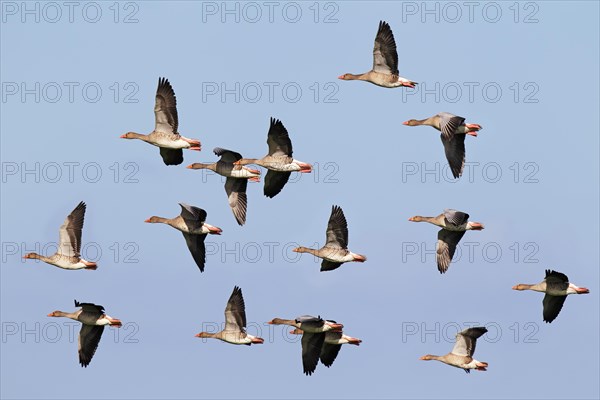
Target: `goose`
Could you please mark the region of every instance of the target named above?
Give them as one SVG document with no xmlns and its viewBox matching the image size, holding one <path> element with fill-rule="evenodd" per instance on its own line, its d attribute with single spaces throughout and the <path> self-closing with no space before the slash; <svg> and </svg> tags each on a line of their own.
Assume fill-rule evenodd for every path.
<svg viewBox="0 0 600 400">
<path fill-rule="evenodd" d="M 178 133 L 178 117 L 176 105 L 176 97 L 170 82 L 165 78 L 159 78 L 155 101 L 155 127 L 154 131 L 147 135 L 134 132 L 128 132 L 120 136 L 122 139 L 139 139 L 160 148 L 160 154 L 163 160 L 166 165 L 180 165 L 183 161 L 183 153 L 182 149 L 186 149 L 200 151 L 201 147 L 200 141 L 184 137 Z"/>
<path fill-rule="evenodd" d="M 235 162 L 236 165 L 242 165 L 255 164 L 268 169 L 265 179 L 264 194 L 267 197 L 272 198 L 280 192 L 288 181 L 292 171 L 297 171 L 301 173 L 309 173 L 313 170 L 311 165 L 294 159 L 292 156 L 292 144 L 287 130 L 281 121 L 271 117 L 267 141 L 269 147 L 269 151 L 267 155 L 260 159 L 249 159 L 243 158 Z"/>
<path fill-rule="evenodd" d="M 480 371 L 485 371 L 488 366 L 488 362 L 481 362 L 473 358 L 473 355 L 475 351 L 477 339 L 487 332 L 486 327 L 474 327 L 463 330 L 456 335 L 456 342 L 451 352 L 443 356 L 429 355 L 422 356 L 420 360 L 436 360 L 458 368 L 464 369 L 466 373 L 470 373 L 470 369 L 474 369 Z"/>
<path fill-rule="evenodd" d="M 446 112 L 442 112 L 423 120 L 417 120 L 413 119 L 403 122 L 404 125 L 411 126 L 415 126 L 424 125 L 431 126 L 442 132 L 440 137 L 445 149 L 445 154 L 454 178 L 459 178 L 463 172 L 465 160 L 465 134 L 471 135 L 476 137 L 479 130 L 483 129 L 480 124 L 465 123 L 465 118 Z"/>
<path fill-rule="evenodd" d="M 484 229 L 484 225 L 478 222 L 474 222 L 468 221 L 469 214 L 452 209 L 445 209 L 444 212 L 436 217 L 429 217 L 415 216 L 408 219 L 412 222 L 427 222 L 442 228 L 438 233 L 438 239 L 436 247 L 436 257 L 438 269 L 441 274 L 447 271 L 456 249 L 457 245 L 467 230 L 480 230 Z"/>
<path fill-rule="evenodd" d="M 309 253 L 315 256 L 323 259 L 320 272 L 335 270 L 344 263 L 353 261 L 360 262 L 366 261 L 366 256 L 354 253 L 348 250 L 348 232 L 347 223 L 342 209 L 334 204 L 330 217 L 326 234 L 326 244 L 319 250 L 304 247 L 300 247 L 293 249 L 294 252 L 303 253 Z"/>
<path fill-rule="evenodd" d="M 264 344 L 264 339 L 250 335 L 245 331 L 246 321 L 245 305 L 241 288 L 237 286 L 235 286 L 226 306 L 225 313 L 225 329 L 216 333 L 203 332 L 199 333 L 194 337 L 203 338 L 214 338 L 232 344 L 239 345 Z"/>
<path fill-rule="evenodd" d="M 246 221 L 247 199 L 246 193 L 247 181 L 259 182 L 260 171 L 239 165 L 234 165 L 234 163 L 242 158 L 241 154 L 226 149 L 218 148 L 213 149 L 214 154 L 221 157 L 219 161 L 211 164 L 194 163 L 186 167 L 189 169 L 206 169 L 211 170 L 223 176 L 227 177 L 225 184 L 225 190 L 227 194 L 229 204 L 238 224 L 242 226 Z"/>
<path fill-rule="evenodd" d="M 207 215 L 206 211 L 200 208 L 183 203 L 179 203 L 181 210 L 180 216 L 170 219 L 153 216 L 143 222 L 150 223 L 164 223 L 182 232 L 189 250 L 197 265 L 201 272 L 204 272 L 206 256 L 205 246 L 204 242 L 208 234 L 220 235 L 222 231 L 220 228 L 210 225 L 205 222 Z"/>
<path fill-rule="evenodd" d="M 286 325 L 295 327 L 309 333 L 318 333 L 330 331 L 338 331 L 343 329 L 343 325 L 335 322 L 322 319 L 320 316 L 316 317 L 308 315 L 304 315 L 291 320 L 279 318 L 275 318 L 267 323 L 271 325 Z"/>
<path fill-rule="evenodd" d="M 359 80 L 366 81 L 385 88 L 392 88 L 404 86 L 414 88 L 417 83 L 405 78 L 399 76 L 398 65 L 398 57 L 395 40 L 391 29 L 388 23 L 384 21 L 380 21 L 378 31 L 375 40 L 373 51 L 373 66 L 372 70 L 362 74 L 357 75 L 348 73 L 339 76 L 338 79 L 347 80 Z"/>
<path fill-rule="evenodd" d="M 545 270 L 545 279 L 541 282 L 537 284 L 518 284 L 512 287 L 512 289 L 521 291 L 526 290 L 531 290 L 545 293 L 543 300 L 543 320 L 547 323 L 554 321 L 560 312 L 568 295 L 575 294 L 589 294 L 588 288 L 579 287 L 569 282 L 568 278 L 565 274 L 552 270 Z"/>
<path fill-rule="evenodd" d="M 86 205 L 82 200 L 67 217 L 59 229 L 59 240 L 58 249 L 56 253 L 48 257 L 40 255 L 36 253 L 29 253 L 22 257 L 28 259 L 38 259 L 44 262 L 63 269 L 74 270 L 82 269 L 93 270 L 97 270 L 97 264 L 83 259 L 80 254 L 82 232 Z"/>
<path fill-rule="evenodd" d="M 118 327 L 122 327 L 122 322 L 118 319 L 113 318 L 106 314 L 103 306 L 90 303 L 80 303 L 75 299 L 75 307 L 81 307 L 81 309 L 71 313 L 60 311 L 54 311 L 46 316 L 51 317 L 66 317 L 81 322 L 82 326 L 79 333 L 78 344 L 79 363 L 83 367 L 87 367 L 90 363 L 95 353 L 104 330 L 104 326 L 107 325 Z"/>
<path fill-rule="evenodd" d="M 359 346 L 362 340 L 357 338 L 351 337 L 344 334 L 340 331 L 328 331 L 324 333 L 324 339 L 319 352 L 313 347 L 308 347 L 306 350 L 307 358 L 306 366 L 312 366 L 313 364 L 315 369 L 317 364 L 314 364 L 314 353 L 316 352 L 322 364 L 329 368 L 335 360 L 343 344 L 350 344 Z M 306 334 L 301 329 L 297 328 L 290 331 L 290 334 L 301 335 Z M 305 341 L 302 342 L 303 348 L 303 354 L 305 353 L 304 349 Z M 315 372 L 313 368 L 311 372 Z"/>
</svg>

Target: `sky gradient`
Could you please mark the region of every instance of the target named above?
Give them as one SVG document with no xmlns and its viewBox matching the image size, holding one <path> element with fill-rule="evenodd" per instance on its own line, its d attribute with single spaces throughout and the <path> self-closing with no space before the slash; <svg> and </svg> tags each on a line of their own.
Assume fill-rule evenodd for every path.
<svg viewBox="0 0 600 400">
<path fill-rule="evenodd" d="M 80 3 L 56 8 L 39 3 L 2 2 L 1 51 L 2 266 L 1 271 L 1 398 L 345 398 L 599 398 L 599 342 L 599 27 L 597 2 L 476 2 L 475 8 L 420 2 L 226 3 L 185 1 L 174 6 L 160 1 Z M 193 162 L 216 162 L 213 147 L 229 148 L 251 158 L 265 156 L 269 117 L 281 119 L 291 135 L 295 158 L 314 164 L 313 174 L 295 175 L 279 195 L 270 200 L 262 195 L 263 183 L 248 183 L 248 223 L 240 228 L 229 210 L 221 176 L 183 168 Z M 312 377 L 302 375 L 300 338 L 285 334 L 290 329 L 265 325 L 273 317 L 291 318 L 304 314 L 319 315 L 343 323 L 348 334 L 364 340 L 360 347 L 345 345 L 331 369 L 320 364 Z M 156 148 L 141 142 L 118 139 L 125 131 L 152 132 L 155 86 L 162 75 L 170 80 L 177 96 L 180 134 L 202 141 L 203 152 L 184 151 L 183 165 L 165 167 Z M 50 254 L 60 225 L 79 201 L 87 202 L 82 255 L 99 263 L 98 271 L 66 271 L 21 257 L 30 250 Z M 90 366 L 84 370 L 77 362 L 76 322 L 45 317 L 52 310 L 74 311 L 73 300 L 97 303 L 126 324 L 120 331 L 106 330 Z M 467 167 L 461 180 L 451 179 L 437 131 L 429 127 L 405 127 L 403 120 L 426 118 L 444 110 L 484 126 L 477 138 L 466 138 Z M 400 75 L 420 83 L 416 89 L 386 89 L 362 82 L 336 80 L 341 73 L 362 73 L 371 69 L 373 40 L 380 20 L 389 22 L 398 45 Z M 180 233 L 167 226 L 143 224 L 151 216 L 178 216 L 180 201 L 206 209 L 209 223 L 223 229 L 223 235 L 206 238 L 208 251 L 205 273 L 199 273 Z M 332 272 L 320 273 L 318 259 L 290 251 L 295 246 L 321 247 L 332 204 L 342 206 L 349 226 L 349 249 L 369 257 L 366 263 L 349 263 Z M 435 261 L 436 226 L 407 222 L 412 215 L 436 216 L 447 207 L 464 211 L 487 229 L 466 233 L 447 274 L 438 274 Z M 235 284 L 243 289 L 250 333 L 263 337 L 266 344 L 247 347 L 194 338 L 196 333 L 224 322 L 224 306 Z M 542 322 L 542 293 L 511 291 L 513 284 L 541 282 L 547 267 L 565 273 L 574 284 L 591 289 L 588 296 L 570 296 L 553 324 Z M 487 372 L 466 373 L 442 364 L 418 360 L 423 355 L 450 352 L 456 331 L 474 325 L 486 325 L 490 331 L 478 341 L 475 357 L 490 364 Z"/>
</svg>

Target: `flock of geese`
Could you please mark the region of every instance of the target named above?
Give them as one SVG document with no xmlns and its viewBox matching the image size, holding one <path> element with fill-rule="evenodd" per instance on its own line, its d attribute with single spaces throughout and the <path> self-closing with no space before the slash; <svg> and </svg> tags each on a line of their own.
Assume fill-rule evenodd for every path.
<svg viewBox="0 0 600 400">
<path fill-rule="evenodd" d="M 272 199 L 284 188 L 292 172 L 311 173 L 312 165 L 294 159 L 292 145 L 288 132 L 281 121 L 271 118 L 267 136 L 268 154 L 259 159 L 245 158 L 237 152 L 220 148 L 212 150 L 220 159 L 212 164 L 194 163 L 187 167 L 191 169 L 208 169 L 226 177 L 225 188 L 229 205 L 238 224 L 245 225 L 247 211 L 246 182 L 260 180 L 260 171 L 245 166 L 252 164 L 267 168 L 263 195 Z M 276 318 L 268 323 L 276 325 L 288 325 L 294 328 L 290 333 L 301 335 L 303 372 L 308 375 L 313 374 L 319 361 L 328 368 L 332 365 L 343 344 L 359 345 L 361 340 L 344 334 L 342 324 L 319 317 L 304 315 L 291 320 Z M 183 149 L 201 151 L 200 140 L 186 138 L 178 133 L 178 119 L 176 97 L 170 82 L 160 77 L 155 100 L 155 130 L 147 135 L 129 132 L 120 137 L 126 139 L 139 139 L 159 148 L 161 157 L 166 165 L 180 165 L 183 161 Z M 345 80 L 363 80 L 385 88 L 414 87 L 417 83 L 400 76 L 395 40 L 389 25 L 381 20 L 375 40 L 372 70 L 361 75 L 345 74 L 338 78 Z M 440 131 L 446 157 L 455 178 L 460 178 L 464 167 L 466 134 L 476 137 L 482 126 L 466 122 L 464 118 L 448 113 L 440 113 L 423 120 L 410 119 L 403 124 L 408 126 L 429 125 Z M 82 258 L 80 253 L 86 204 L 82 201 L 68 216 L 59 230 L 59 244 L 57 252 L 49 257 L 30 252 L 23 258 L 38 259 L 60 268 L 71 270 L 83 269 L 96 270 L 98 265 Z M 188 248 L 200 272 L 204 271 L 206 260 L 204 240 L 208 234 L 220 235 L 223 230 L 206 222 L 206 210 L 180 202 L 181 214 L 173 218 L 151 217 L 144 222 L 166 224 L 182 232 Z M 437 267 L 440 273 L 446 273 L 458 244 L 467 230 L 484 230 L 483 223 L 469 221 L 469 213 L 447 209 L 436 217 L 413 216 L 409 221 L 430 223 L 439 227 L 436 254 Z M 342 208 L 334 205 L 327 225 L 325 245 L 319 249 L 297 247 L 294 252 L 308 253 L 322 259 L 321 272 L 334 270 L 347 262 L 365 262 L 367 257 L 348 250 L 348 226 Z M 84 367 L 88 366 L 97 348 L 105 326 L 122 326 L 121 321 L 106 314 L 102 305 L 75 302 L 75 307 L 82 307 L 73 313 L 58 311 L 50 312 L 49 317 L 67 317 L 82 323 L 78 343 L 79 362 Z M 518 284 L 512 288 L 518 290 L 531 290 L 545 293 L 543 301 L 543 321 L 550 323 L 558 316 L 568 295 L 589 293 L 588 289 L 571 284 L 565 274 L 547 269 L 545 279 L 536 285 Z M 235 286 L 225 308 L 225 329 L 217 333 L 201 332 L 195 336 L 202 338 L 213 338 L 236 345 L 263 344 L 264 339 L 247 334 L 245 304 L 241 288 Z M 468 372 L 472 369 L 485 371 L 489 364 L 473 359 L 477 339 L 487 332 L 486 327 L 472 327 L 457 334 L 455 344 L 451 352 L 443 356 L 425 355 L 421 360 L 437 360 Z"/>
</svg>

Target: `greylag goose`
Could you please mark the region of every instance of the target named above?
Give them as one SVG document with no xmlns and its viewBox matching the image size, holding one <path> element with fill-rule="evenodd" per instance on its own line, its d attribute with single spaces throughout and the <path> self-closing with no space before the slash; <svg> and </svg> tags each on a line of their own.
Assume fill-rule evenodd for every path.
<svg viewBox="0 0 600 400">
<path fill-rule="evenodd" d="M 391 29 L 388 23 L 384 21 L 380 21 L 378 31 L 375 40 L 373 51 L 373 66 L 372 70 L 362 74 L 357 75 L 348 73 L 339 76 L 338 79 L 347 80 L 360 80 L 370 82 L 376 85 L 387 88 L 392 88 L 404 86 L 414 88 L 417 83 L 405 78 L 399 76 L 398 65 L 398 57 L 395 40 Z"/>
<path fill-rule="evenodd" d="M 75 300 L 75 307 L 81 307 L 81 309 L 71 313 L 60 311 L 55 311 L 49 314 L 48 317 L 66 317 L 81 322 L 82 326 L 79 333 L 78 344 L 79 361 L 82 367 L 87 367 L 90 363 L 95 353 L 104 330 L 104 325 L 109 325 L 119 327 L 123 326 L 121 321 L 105 314 L 103 306 L 90 303 L 80 303 Z"/>
<path fill-rule="evenodd" d="M 329 368 L 333 364 L 343 344 L 350 344 L 358 346 L 363 341 L 360 339 L 348 336 L 339 331 L 328 331 L 324 333 L 324 339 L 319 352 L 313 347 L 307 347 L 306 352 L 307 355 L 306 366 L 314 366 L 311 373 L 316 369 L 316 365 L 314 362 L 314 353 L 316 352 L 322 364 Z M 305 334 L 301 329 L 297 328 L 289 332 L 292 334 L 300 335 Z M 304 348 L 305 344 L 304 340 L 302 341 L 303 349 L 303 356 L 305 352 Z M 308 339 L 306 345 L 308 346 L 309 342 Z"/>
<path fill-rule="evenodd" d="M 242 159 L 241 154 L 228 150 L 216 147 L 213 151 L 216 155 L 221 157 L 219 161 L 211 164 L 195 163 L 191 164 L 186 168 L 193 169 L 209 169 L 223 176 L 227 177 L 225 184 L 225 190 L 227 194 L 229 204 L 236 219 L 239 225 L 244 225 L 246 220 L 247 201 L 246 190 L 248 180 L 256 182 L 259 182 L 260 171 L 243 166 L 233 164 L 237 161 Z"/>
<path fill-rule="evenodd" d="M 462 174 L 464 168 L 465 158 L 465 134 L 471 135 L 477 137 L 477 132 L 483 128 L 478 124 L 465 123 L 465 118 L 445 112 L 441 112 L 429 118 L 422 120 L 417 120 L 413 119 L 403 122 L 404 125 L 411 126 L 415 126 L 424 125 L 431 126 L 441 132 L 440 137 L 445 149 L 445 154 L 454 178 L 459 178 Z"/>
<path fill-rule="evenodd" d="M 172 87 L 167 78 L 159 78 L 155 101 L 155 127 L 154 131 L 147 135 L 141 134 L 134 132 L 128 132 L 120 137 L 124 139 L 139 139 L 160 148 L 160 154 L 163 160 L 166 165 L 180 165 L 183 161 L 183 153 L 182 149 L 186 149 L 200 151 L 201 147 L 200 141 L 184 137 L 178 133 L 178 117 L 176 105 L 176 98 Z"/>
<path fill-rule="evenodd" d="M 267 141 L 269 148 L 268 154 L 260 159 L 248 159 L 242 158 L 234 163 L 240 165 L 256 164 L 268 169 L 265 179 L 264 195 L 270 198 L 272 198 L 280 192 L 288 181 L 292 171 L 297 171 L 303 173 L 309 173 L 313 170 L 311 165 L 294 159 L 292 156 L 293 152 L 292 145 L 288 132 L 280 120 L 271 118 Z"/>
<path fill-rule="evenodd" d="M 226 306 L 225 313 L 225 329 L 216 333 L 203 332 L 199 333 L 194 337 L 205 338 L 214 338 L 232 344 L 239 345 L 264 344 L 264 339 L 250 335 L 245 331 L 246 321 L 245 305 L 241 288 L 235 286 Z"/>
<path fill-rule="evenodd" d="M 488 331 L 485 327 L 474 327 L 463 330 L 456 335 L 456 342 L 451 352 L 443 356 L 430 355 L 426 355 L 420 358 L 422 360 L 436 360 L 458 368 L 464 369 L 466 373 L 470 373 L 470 369 L 474 369 L 480 371 L 485 371 L 488 366 L 488 363 L 479 361 L 473 358 L 473 355 L 475 351 L 477 339 Z"/>
<path fill-rule="evenodd" d="M 97 264 L 83 259 L 80 254 L 82 231 L 84 220 L 84 216 L 86 208 L 86 204 L 82 201 L 76 207 L 67 217 L 59 229 L 59 238 L 58 249 L 56 253 L 48 257 L 40 255 L 36 253 L 28 253 L 22 258 L 31 259 L 37 259 L 60 268 L 72 270 L 83 269 L 93 270 L 97 269 Z"/>
<path fill-rule="evenodd" d="M 551 323 L 559 314 L 568 295 L 573 294 L 588 294 L 589 290 L 586 288 L 579 287 L 569 282 L 568 278 L 565 274 L 551 270 L 545 270 L 546 275 L 544 280 L 537 284 L 518 284 L 512 287 L 513 290 L 531 290 L 545 293 L 543 300 L 543 320 L 547 323 Z"/>
<path fill-rule="evenodd" d="M 332 321 L 323 320 L 320 316 L 316 317 L 308 315 L 303 315 L 292 320 L 277 318 L 272 319 L 268 324 L 275 325 L 288 325 L 300 329 L 305 332 L 314 333 L 320 333 L 334 330 L 337 331 L 343 329 L 343 325 Z"/>
<path fill-rule="evenodd" d="M 302 339 L 302 352 L 303 372 L 307 375 L 311 375 L 315 370 L 317 366 L 322 347 L 324 343 L 326 333 L 337 331 L 341 332 L 343 325 L 329 320 L 323 320 L 320 316 L 316 317 L 308 315 L 304 315 L 296 318 L 295 320 L 287 320 L 279 318 L 275 318 L 267 323 L 274 325 L 289 325 L 301 330 L 303 332 Z"/>
<path fill-rule="evenodd" d="M 438 233 L 438 239 L 436 247 L 436 257 L 438 269 L 441 274 L 447 271 L 456 249 L 457 245 L 467 230 L 480 230 L 484 229 L 484 225 L 478 222 L 474 222 L 468 221 L 469 214 L 459 211 L 451 209 L 445 209 L 444 212 L 436 217 L 428 217 L 416 216 L 409 218 L 409 221 L 416 222 L 427 222 L 442 228 Z"/>
<path fill-rule="evenodd" d="M 360 262 L 366 261 L 366 256 L 354 253 L 348 250 L 348 232 L 347 223 L 343 212 L 341 208 L 334 205 L 330 217 L 326 234 L 326 244 L 319 250 L 304 247 L 300 247 L 293 249 L 294 252 L 305 253 L 309 253 L 315 256 L 323 259 L 320 272 L 335 270 L 344 263 L 353 261 Z"/>
<path fill-rule="evenodd" d="M 200 208 L 182 203 L 178 203 L 181 207 L 181 212 L 179 216 L 171 219 L 153 216 L 143 222 L 150 223 L 164 223 L 182 232 L 189 250 L 201 272 L 204 272 L 206 256 L 205 246 L 204 242 L 208 234 L 213 234 L 220 235 L 222 231 L 220 228 L 210 225 L 205 222 L 207 215 L 206 211 Z"/>
</svg>

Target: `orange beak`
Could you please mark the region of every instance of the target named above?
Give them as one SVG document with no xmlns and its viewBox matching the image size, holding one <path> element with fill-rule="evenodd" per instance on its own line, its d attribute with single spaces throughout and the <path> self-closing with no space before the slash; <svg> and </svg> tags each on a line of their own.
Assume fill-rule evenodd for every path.
<svg viewBox="0 0 600 400">
<path fill-rule="evenodd" d="M 217 227 L 212 226 L 210 227 L 209 228 L 209 233 L 212 234 L 220 235 L 222 233 L 222 229 Z"/>
</svg>

